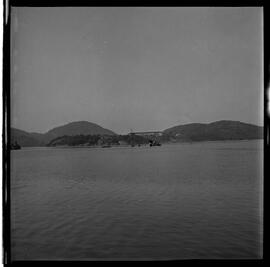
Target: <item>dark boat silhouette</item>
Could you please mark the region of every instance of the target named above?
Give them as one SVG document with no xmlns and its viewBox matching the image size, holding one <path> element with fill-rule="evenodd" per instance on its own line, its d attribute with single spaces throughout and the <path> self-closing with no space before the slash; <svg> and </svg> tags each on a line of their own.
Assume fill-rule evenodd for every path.
<svg viewBox="0 0 270 267">
<path fill-rule="evenodd" d="M 150 147 L 155 146 L 161 146 L 161 143 L 157 143 L 159 142 L 153 140 L 149 140 L 149 145 Z"/>
<path fill-rule="evenodd" d="M 15 142 L 13 145 L 12 143 L 10 147 L 11 149 L 12 150 L 17 150 L 21 149 L 21 147 L 15 140 Z"/>
<path fill-rule="evenodd" d="M 102 148 L 110 148 L 112 146 L 110 145 L 103 145 Z"/>
</svg>

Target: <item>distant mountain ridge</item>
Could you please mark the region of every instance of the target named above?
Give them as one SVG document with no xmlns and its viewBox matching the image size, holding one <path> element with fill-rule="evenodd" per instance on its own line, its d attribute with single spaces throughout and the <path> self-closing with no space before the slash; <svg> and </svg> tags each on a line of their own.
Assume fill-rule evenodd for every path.
<svg viewBox="0 0 270 267">
<path fill-rule="evenodd" d="M 171 127 L 163 131 L 163 138 L 164 142 L 203 141 L 228 140 L 242 140 L 263 139 L 263 127 L 238 121 L 223 120 L 210 123 L 193 123 Z M 11 143 L 16 142 L 23 147 L 40 146 L 44 146 L 54 139 L 63 136 L 90 135 L 117 135 L 113 131 L 104 128 L 94 123 L 83 121 L 76 121 L 78 122 L 73 122 L 54 128 L 43 134 L 41 133 L 30 133 L 15 128 L 11 128 Z"/>
<path fill-rule="evenodd" d="M 167 129 L 162 132 L 166 135 L 169 135 L 177 141 L 205 141 L 226 140 L 261 139 L 263 138 L 263 127 L 258 126 L 251 124 L 245 123 L 238 121 L 223 120 L 210 123 L 194 123 L 176 126 Z"/>
<path fill-rule="evenodd" d="M 106 129 L 102 127 L 97 124 L 86 121 L 76 121 L 78 122 L 73 122 L 60 126 L 54 128 L 43 134 L 41 133 L 30 133 L 15 128 L 11 128 L 11 141 L 12 143 L 16 141 L 23 147 L 38 146 L 44 146 L 52 140 L 58 137 L 66 135 L 66 136 L 83 135 L 116 135 L 112 130 Z"/>
<path fill-rule="evenodd" d="M 14 128 L 11 128 L 11 144 L 13 144 L 16 142 L 20 144 L 20 146 L 27 147 L 44 146 L 45 144 L 45 142 L 41 139 L 43 138 L 38 138 L 33 134 L 29 133 L 25 131 Z"/>
<path fill-rule="evenodd" d="M 102 127 L 97 124 L 86 121 L 76 121 L 78 122 L 73 122 L 66 124 L 62 126 L 56 127 L 48 131 L 46 134 L 47 135 L 53 138 L 60 136 L 67 135 L 71 136 L 83 134 L 84 135 L 93 135 L 97 134 L 104 135 L 114 135 L 116 134 L 112 131 L 108 129 L 106 129 Z"/>
</svg>

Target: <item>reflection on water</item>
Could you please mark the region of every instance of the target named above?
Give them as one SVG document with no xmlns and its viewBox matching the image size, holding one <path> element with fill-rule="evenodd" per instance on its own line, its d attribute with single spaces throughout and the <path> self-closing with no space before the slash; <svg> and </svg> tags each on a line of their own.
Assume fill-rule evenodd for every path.
<svg viewBox="0 0 270 267">
<path fill-rule="evenodd" d="M 243 141 L 239 142 L 209 142 L 189 144 L 165 145 L 158 147 L 128 147 L 104 149 L 100 148 L 83 148 L 65 149 L 51 148 L 18 150 L 11 153 L 11 202 L 12 258 L 16 260 L 25 259 L 48 259 L 85 260 L 101 258 L 106 259 L 173 259 L 196 258 L 261 258 L 262 251 L 262 141 Z"/>
</svg>

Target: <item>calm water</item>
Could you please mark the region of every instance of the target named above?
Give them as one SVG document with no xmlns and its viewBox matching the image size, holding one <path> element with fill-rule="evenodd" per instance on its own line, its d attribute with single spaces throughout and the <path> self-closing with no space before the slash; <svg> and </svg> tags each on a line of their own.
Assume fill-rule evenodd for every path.
<svg viewBox="0 0 270 267">
<path fill-rule="evenodd" d="M 262 167 L 263 141 L 242 141 L 240 142 L 209 142 L 193 144 L 164 145 L 160 147 L 92 148 L 65 149 L 55 148 L 25 149 L 11 152 L 11 204 L 12 258 L 16 260 L 22 259 L 75 260 L 102 259 L 174 259 L 197 258 L 262 258 L 262 205 L 263 189 Z"/>
</svg>

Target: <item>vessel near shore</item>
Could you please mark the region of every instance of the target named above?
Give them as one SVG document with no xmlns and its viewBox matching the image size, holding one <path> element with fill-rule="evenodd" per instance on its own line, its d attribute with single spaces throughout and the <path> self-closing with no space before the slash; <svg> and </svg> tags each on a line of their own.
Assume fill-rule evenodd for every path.
<svg viewBox="0 0 270 267">
<path fill-rule="evenodd" d="M 11 144 L 10 149 L 13 150 L 17 150 L 21 149 L 21 146 L 16 142 L 13 144 Z"/>
<path fill-rule="evenodd" d="M 110 148 L 112 146 L 110 145 L 103 145 L 102 148 Z"/>
<path fill-rule="evenodd" d="M 149 144 L 150 147 L 155 146 L 161 146 L 161 143 L 160 143 L 156 141 L 151 140 L 150 139 Z"/>
</svg>

